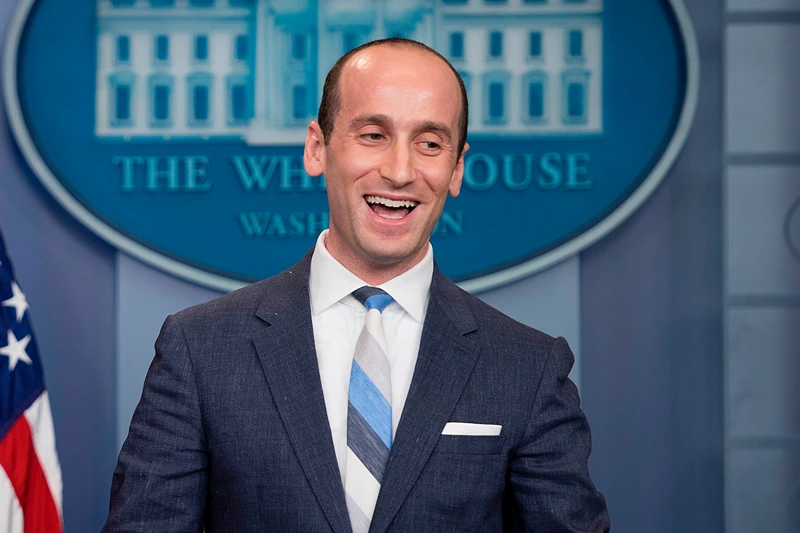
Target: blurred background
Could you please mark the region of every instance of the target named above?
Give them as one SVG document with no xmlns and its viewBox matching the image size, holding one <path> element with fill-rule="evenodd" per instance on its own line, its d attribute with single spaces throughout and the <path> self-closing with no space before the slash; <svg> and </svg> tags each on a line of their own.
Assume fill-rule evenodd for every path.
<svg viewBox="0 0 800 533">
<path fill-rule="evenodd" d="M 592 478 L 607 498 L 614 532 L 800 532 L 800 323 L 800 110 L 797 87 L 800 80 L 800 3 L 796 0 L 648 0 L 667 13 L 676 6 L 687 14 L 696 39 L 700 67 L 696 111 L 684 146 L 656 189 L 615 228 L 575 254 L 564 254 L 543 270 L 478 292 L 478 296 L 525 324 L 566 337 L 576 353 L 575 378 L 593 431 Z M 222 294 L 222 288 L 179 277 L 111 244 L 76 219 L 37 177 L 12 130 L 7 98 L 0 106 L 0 225 L 20 284 L 27 297 L 45 371 L 64 483 L 65 532 L 98 531 L 106 518 L 112 470 L 140 392 L 159 327 L 168 314 Z M 171 8 L 174 2 L 141 0 L 76 2 L 74 8 L 89 12 L 85 27 L 66 28 L 53 42 L 94 29 L 103 8 Z M 53 1 L 7 0 L 0 2 L 0 31 L 6 51 L 21 8 L 45 11 Z M 54 44 L 51 52 L 57 63 L 94 70 L 96 50 L 82 58 L 62 56 Z M 543 4 L 545 9 L 574 9 L 578 0 L 507 0 L 510 7 Z M 506 1 L 444 1 L 440 4 L 499 10 Z M 57 85 L 39 88 L 43 98 L 86 98 Z M 55 118 L 51 133 L 69 148 L 69 125 Z M 490 98 L 476 107 L 489 125 L 497 108 Z M 84 174 L 108 164 L 78 153 Z M 233 1 L 231 8 L 267 9 L 264 2 Z M 603 59 L 606 70 L 627 61 L 625 53 Z M 447 55 L 458 54 L 458 39 L 440 50 Z M 116 106 L 117 118 L 126 118 L 126 110 Z M 307 112 L 294 106 L 295 118 Z M 620 9 L 607 0 L 605 10 Z M 62 0 L 60 10 L 73 8 Z"/>
</svg>

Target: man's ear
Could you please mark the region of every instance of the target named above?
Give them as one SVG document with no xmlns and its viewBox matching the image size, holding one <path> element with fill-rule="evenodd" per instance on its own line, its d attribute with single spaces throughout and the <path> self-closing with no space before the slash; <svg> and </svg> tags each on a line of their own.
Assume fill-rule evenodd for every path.
<svg viewBox="0 0 800 533">
<path fill-rule="evenodd" d="M 452 174 L 449 189 L 449 194 L 453 197 L 457 197 L 459 194 L 463 179 L 464 167 L 464 160 L 465 154 L 469 149 L 469 144 L 465 143 L 464 147 L 455 167 Z"/>
<path fill-rule="evenodd" d="M 304 165 L 306 173 L 310 176 L 318 176 L 324 173 L 325 167 L 325 148 L 324 137 L 319 124 L 315 121 L 311 121 L 308 126 L 304 150 Z"/>
</svg>

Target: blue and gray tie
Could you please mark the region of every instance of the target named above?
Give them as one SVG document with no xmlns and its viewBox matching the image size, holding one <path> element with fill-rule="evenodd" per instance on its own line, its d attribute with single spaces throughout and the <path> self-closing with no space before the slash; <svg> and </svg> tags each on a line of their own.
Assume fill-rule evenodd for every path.
<svg viewBox="0 0 800 533">
<path fill-rule="evenodd" d="M 381 313 L 394 299 L 379 288 L 365 286 L 353 292 L 353 296 L 367 308 L 365 325 L 356 343 L 349 386 L 348 405 L 347 452 L 345 483 L 346 502 L 354 533 L 367 533 L 373 514 L 392 443 L 392 424 L 390 371 Z"/>
</svg>

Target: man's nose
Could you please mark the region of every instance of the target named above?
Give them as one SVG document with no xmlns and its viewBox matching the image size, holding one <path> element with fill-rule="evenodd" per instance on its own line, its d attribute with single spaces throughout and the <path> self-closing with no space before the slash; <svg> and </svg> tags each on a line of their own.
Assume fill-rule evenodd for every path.
<svg viewBox="0 0 800 533">
<path fill-rule="evenodd" d="M 406 143 L 402 142 L 395 142 L 386 153 L 381 169 L 381 175 L 390 181 L 397 187 L 402 187 L 410 183 L 416 178 L 412 167 L 412 161 L 413 155 L 411 151 L 411 147 Z"/>
</svg>

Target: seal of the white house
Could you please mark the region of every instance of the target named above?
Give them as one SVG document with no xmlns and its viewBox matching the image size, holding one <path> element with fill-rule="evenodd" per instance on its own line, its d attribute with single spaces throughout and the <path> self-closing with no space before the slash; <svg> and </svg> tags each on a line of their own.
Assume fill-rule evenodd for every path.
<svg viewBox="0 0 800 533">
<path fill-rule="evenodd" d="M 302 167 L 302 146 L 308 122 L 315 118 L 325 74 L 339 56 L 364 42 L 397 35 L 427 43 L 448 58 L 463 77 L 470 99 L 469 143 L 461 196 L 449 201 L 432 237 L 441 270 L 469 290 L 478 291 L 518 279 L 575 254 L 613 229 L 639 207 L 665 176 L 686 140 L 697 102 L 699 67 L 696 38 L 682 0 L 338 0 L 303 2 L 280 0 L 97 0 L 86 2 L 21 0 L 9 28 L 5 50 L 4 93 L 9 122 L 19 148 L 38 179 L 67 211 L 105 240 L 129 254 L 166 271 L 217 289 L 230 289 L 280 272 L 303 254 L 328 223 L 324 177 L 309 177 Z"/>
</svg>

